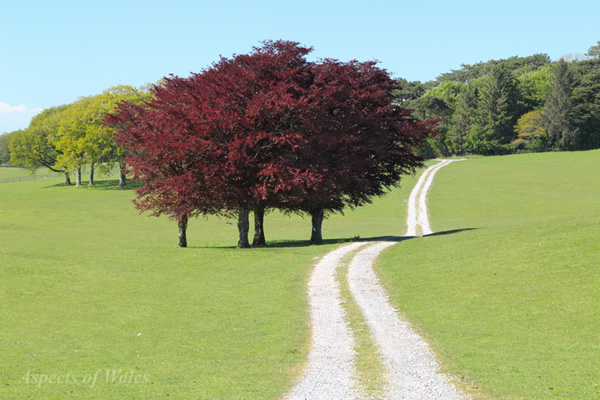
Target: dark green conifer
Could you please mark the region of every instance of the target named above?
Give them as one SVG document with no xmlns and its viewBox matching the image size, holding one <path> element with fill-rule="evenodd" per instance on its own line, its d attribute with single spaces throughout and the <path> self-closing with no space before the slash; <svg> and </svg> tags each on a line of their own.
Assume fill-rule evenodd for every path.
<svg viewBox="0 0 600 400">
<path fill-rule="evenodd" d="M 519 103 L 519 93 L 516 81 L 511 72 L 504 64 L 498 64 L 491 70 L 489 75 L 481 87 L 478 109 L 479 124 L 482 128 L 482 132 L 489 144 L 489 153 L 494 154 L 499 154 L 509 151 L 509 145 L 516 136 L 513 128 L 519 115 L 518 105 Z"/>
<path fill-rule="evenodd" d="M 542 125 L 546 130 L 548 134 L 548 139 L 550 147 L 556 150 L 563 150 L 570 149 L 576 146 L 576 137 L 577 133 L 570 120 L 570 115 L 572 108 L 571 96 L 574 83 L 574 79 L 567 63 L 563 58 L 557 64 L 554 70 L 553 87 L 547 98 L 543 111 Z"/>
</svg>

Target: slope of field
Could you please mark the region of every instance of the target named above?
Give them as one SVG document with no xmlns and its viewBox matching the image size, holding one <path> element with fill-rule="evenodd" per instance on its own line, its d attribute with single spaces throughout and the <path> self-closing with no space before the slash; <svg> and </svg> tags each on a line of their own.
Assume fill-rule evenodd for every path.
<svg viewBox="0 0 600 400">
<path fill-rule="evenodd" d="M 585 152 L 537 154 L 477 158 L 455 164 L 439 172 L 429 197 L 430 216 L 435 234 L 418 240 L 407 240 L 391 248 L 380 260 L 380 273 L 391 296 L 399 308 L 429 339 L 446 363 L 447 371 L 473 382 L 482 388 L 482 397 L 537 399 L 600 399 L 600 151 Z"/>
<path fill-rule="evenodd" d="M 414 177 L 407 177 L 401 188 L 363 208 L 325 220 L 323 228 L 326 246 L 308 246 L 310 220 L 270 213 L 264 221 L 269 247 L 244 250 L 232 248 L 237 242 L 235 222 L 215 218 L 191 221 L 188 233 L 189 249 L 176 248 L 176 225 L 166 218 L 141 217 L 132 205 L 133 191 L 114 188 L 116 181 L 102 181 L 94 188 L 61 187 L 62 178 L 0 184 L 0 398 L 55 398 L 128 398 L 276 398 L 291 387 L 307 355 L 310 330 L 306 300 L 306 281 L 315 259 L 333 249 L 342 240 L 402 234 L 405 217 L 405 200 L 414 183 Z"/>
</svg>

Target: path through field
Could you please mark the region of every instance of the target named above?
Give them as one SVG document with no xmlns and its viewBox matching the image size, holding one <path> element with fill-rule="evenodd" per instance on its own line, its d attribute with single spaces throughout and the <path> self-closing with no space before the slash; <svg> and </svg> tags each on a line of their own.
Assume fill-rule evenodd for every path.
<svg viewBox="0 0 600 400">
<path fill-rule="evenodd" d="M 373 271 L 373 264 L 381 251 L 399 242 L 389 241 L 353 243 L 339 248 L 324 256 L 315 267 L 309 283 L 309 291 L 312 331 L 312 349 L 308 356 L 308 367 L 300 382 L 285 398 L 292 399 L 361 399 L 366 397 L 356 382 L 354 341 L 342 307 L 339 287 L 335 277 L 336 271 L 345 255 L 356 251 L 348 269 L 348 285 L 368 324 L 380 351 L 382 364 L 386 367 L 389 384 L 385 389 L 384 399 L 403 399 L 426 400 L 440 399 L 449 400 L 467 398 L 452 385 L 447 377 L 439 373 L 439 367 L 425 341 L 415 333 L 407 322 L 401 319 L 388 300 L 387 294 Z M 409 198 L 407 219 L 408 229 L 405 238 L 432 234 L 429 222 L 426 205 L 426 196 L 437 171 L 455 160 L 444 160 L 423 172 Z"/>
</svg>

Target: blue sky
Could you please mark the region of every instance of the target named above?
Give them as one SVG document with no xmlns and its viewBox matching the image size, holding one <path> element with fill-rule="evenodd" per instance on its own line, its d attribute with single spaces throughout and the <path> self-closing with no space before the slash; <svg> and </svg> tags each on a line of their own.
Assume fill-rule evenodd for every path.
<svg viewBox="0 0 600 400">
<path fill-rule="evenodd" d="M 169 74 L 188 76 L 190 72 L 198 72 L 222 56 L 247 52 L 264 40 L 293 40 L 314 48 L 311 58 L 336 58 L 342 60 L 376 60 L 394 76 L 414 80 L 428 81 L 465 63 L 470 64 L 486 60 L 545 53 L 555 60 L 569 53 L 582 54 L 600 40 L 600 3 L 596 0 L 549 1 L 529 0 L 496 2 L 419 0 L 405 1 L 377 0 L 363 1 L 345 0 L 264 1 L 112 0 L 97 1 L 37 0 L 0 0 L 0 133 L 26 128 L 31 117 L 45 108 L 73 102 L 80 96 L 92 95 L 119 84 L 138 86 L 154 82 Z"/>
</svg>

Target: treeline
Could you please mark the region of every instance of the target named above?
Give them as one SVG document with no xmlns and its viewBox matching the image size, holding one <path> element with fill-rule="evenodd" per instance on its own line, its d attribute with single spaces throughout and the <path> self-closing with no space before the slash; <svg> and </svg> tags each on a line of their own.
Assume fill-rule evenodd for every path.
<svg viewBox="0 0 600 400">
<path fill-rule="evenodd" d="M 0 137 L 0 161 L 25 168 L 32 172 L 44 167 L 54 172 L 65 174 L 65 184 L 71 185 L 71 175 L 76 174 L 76 185 L 80 187 L 82 168 L 85 166 L 89 167 L 90 173 L 89 185 L 94 185 L 94 172 L 107 173 L 116 167 L 120 170 L 120 185 L 124 186 L 126 182 L 123 160 L 126 152 L 114 139 L 114 129 L 104 124 L 105 114 L 113 111 L 120 103 L 125 101 L 138 104 L 150 98 L 148 90 L 134 88 L 130 86 L 118 86 L 106 90 L 99 95 L 83 97 L 73 103 L 49 108 L 34 117 L 27 129 L 15 131 Z"/>
<path fill-rule="evenodd" d="M 588 50 L 584 57 L 568 62 L 563 59 L 553 63 L 546 54 L 487 61 L 471 65 L 462 65 L 461 69 L 442 74 L 434 81 L 426 82 L 399 80 L 402 89 L 394 90 L 394 103 L 412 111 L 415 118 L 424 121 L 434 119 L 439 121 L 437 127 L 438 135 L 429 139 L 420 150 L 420 156 L 429 157 L 469 154 L 493 155 L 527 151 L 572 150 L 600 148 L 600 42 Z M 80 173 L 82 165 L 89 165 L 93 176 L 94 165 L 114 167 L 119 164 L 124 155 L 112 138 L 112 132 L 101 125 L 101 115 L 113 110 L 119 101 L 142 101 L 150 96 L 149 88 L 137 89 L 127 86 L 119 86 L 107 90 L 100 95 L 81 98 L 75 103 L 47 109 L 33 119 L 27 129 L 0 135 L 0 164 L 11 164 L 33 170 L 46 167 L 55 172 L 65 173 L 67 184 L 71 173 Z"/>
<path fill-rule="evenodd" d="M 10 153 L 9 146 L 10 140 L 12 136 L 15 132 L 11 132 L 13 133 L 8 133 L 0 135 L 0 165 L 10 164 Z M 18 132 L 20 131 L 15 131 Z"/>
<path fill-rule="evenodd" d="M 462 65 L 461 69 L 442 74 L 434 81 L 424 83 L 402 80 L 403 89 L 394 92 L 395 102 L 405 108 L 412 109 L 415 117 L 422 120 L 435 119 L 439 121 L 437 128 L 439 135 L 432 137 L 420 151 L 423 156 L 428 157 L 468 154 L 493 155 L 520 152 L 560 150 L 586 150 L 600 147 L 600 41 L 584 57 L 568 62 L 563 59 L 553 63 L 546 54 L 537 54 L 527 57 L 513 57 L 501 60 L 492 60 L 471 65 Z"/>
</svg>

